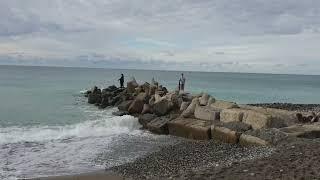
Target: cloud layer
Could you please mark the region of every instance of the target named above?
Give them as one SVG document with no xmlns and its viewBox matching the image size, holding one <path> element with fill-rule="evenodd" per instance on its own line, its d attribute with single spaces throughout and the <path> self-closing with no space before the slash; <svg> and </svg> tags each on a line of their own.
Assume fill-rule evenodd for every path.
<svg viewBox="0 0 320 180">
<path fill-rule="evenodd" d="M 0 63 L 5 64 L 61 65 L 106 67 L 119 68 L 123 67 L 132 68 L 215 71 L 288 73 L 319 74 L 320 54 L 318 50 L 320 43 L 320 1 L 316 0 L 227 0 L 205 0 L 201 1 L 187 0 L 137 0 L 133 1 L 127 0 L 53 0 L 1 0 L 0 5 Z"/>
</svg>

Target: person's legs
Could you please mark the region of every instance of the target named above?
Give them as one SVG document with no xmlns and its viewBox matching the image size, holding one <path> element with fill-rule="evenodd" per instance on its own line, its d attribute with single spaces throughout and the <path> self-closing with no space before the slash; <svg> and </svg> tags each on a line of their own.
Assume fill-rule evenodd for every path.
<svg viewBox="0 0 320 180">
<path fill-rule="evenodd" d="M 186 85 L 182 84 L 181 85 L 181 90 L 184 91 L 184 86 Z"/>
</svg>

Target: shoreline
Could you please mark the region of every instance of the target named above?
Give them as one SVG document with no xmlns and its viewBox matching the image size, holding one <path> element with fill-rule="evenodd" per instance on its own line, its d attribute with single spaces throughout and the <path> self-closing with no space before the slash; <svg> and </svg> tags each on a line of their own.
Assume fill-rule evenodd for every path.
<svg viewBox="0 0 320 180">
<path fill-rule="evenodd" d="M 304 176 L 304 173 L 308 173 L 309 178 L 320 177 L 320 168 L 318 169 L 316 165 L 320 159 L 315 153 L 320 145 L 318 139 L 313 140 L 301 138 L 293 138 L 287 142 L 283 142 L 273 147 L 258 147 L 258 149 L 251 149 L 253 154 L 241 154 L 242 146 L 220 143 L 213 140 L 207 141 L 199 141 L 186 139 L 182 142 L 175 145 L 166 146 L 155 152 L 139 158 L 132 162 L 117 166 L 104 170 L 89 173 L 60 176 L 52 176 L 32 179 L 54 180 L 69 179 L 77 179 L 81 180 L 94 179 L 163 179 L 232 179 L 236 178 L 239 179 L 278 178 L 292 177 L 299 178 Z M 276 105 L 279 109 L 298 107 L 296 110 L 303 111 L 312 111 L 314 107 L 320 108 L 320 104 L 305 105 L 284 103 L 259 103 L 261 104 L 254 104 L 258 107 L 270 107 L 275 108 Z M 298 153 L 297 160 L 302 166 L 294 168 L 284 162 L 290 159 L 290 155 Z M 277 163 L 281 164 L 281 168 L 271 168 L 273 163 Z M 230 157 L 233 153 L 238 155 L 228 160 L 222 158 Z M 222 152 L 219 156 L 213 152 Z M 203 165 L 203 160 L 208 166 Z M 246 151 L 251 147 L 245 147 Z M 292 169 L 286 169 L 286 165 Z M 309 159 L 302 156 L 307 155 Z M 308 156 L 315 156 L 313 159 Z M 193 169 L 196 165 L 199 168 Z M 281 157 L 284 161 L 279 161 Z M 173 168 L 179 168 L 174 171 Z M 217 157 L 212 159 L 209 157 Z M 222 163 L 224 161 L 229 163 Z M 309 154 L 304 154 L 306 152 Z"/>
</svg>

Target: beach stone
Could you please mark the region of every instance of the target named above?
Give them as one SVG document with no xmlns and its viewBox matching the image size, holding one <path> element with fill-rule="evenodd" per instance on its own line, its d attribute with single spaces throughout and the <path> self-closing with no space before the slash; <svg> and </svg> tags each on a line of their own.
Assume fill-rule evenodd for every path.
<svg viewBox="0 0 320 180">
<path fill-rule="evenodd" d="M 237 122 L 241 122 L 243 118 L 243 114 L 244 114 L 242 109 L 236 108 L 232 108 L 234 109 L 223 109 L 220 114 L 220 121 L 227 123 L 228 122 L 232 122 L 236 121 Z"/>
<path fill-rule="evenodd" d="M 320 138 L 320 124 L 318 121 L 317 123 L 309 124 L 305 124 L 303 125 L 299 124 L 287 127 L 282 128 L 279 130 L 285 133 L 290 136 L 305 138 L 309 138 L 311 139 L 316 138 Z"/>
<path fill-rule="evenodd" d="M 217 100 L 209 106 L 213 107 L 212 108 L 223 110 L 224 109 L 229 109 L 236 108 L 240 107 L 235 103 L 233 102 L 229 102 L 220 100 Z"/>
<path fill-rule="evenodd" d="M 266 146 L 271 145 L 268 142 L 262 139 L 251 135 L 241 134 L 240 138 L 239 139 L 239 143 L 243 146 Z"/>
<path fill-rule="evenodd" d="M 149 96 L 155 95 L 155 94 L 157 87 L 152 85 L 151 84 L 149 91 Z"/>
<path fill-rule="evenodd" d="M 209 96 L 207 93 L 203 93 L 202 97 L 200 99 L 200 105 L 202 106 L 206 106 L 208 104 Z"/>
<path fill-rule="evenodd" d="M 243 116 L 243 120 L 241 121 L 252 126 L 253 129 L 258 129 L 267 128 L 278 127 L 283 124 L 280 119 L 272 117 L 270 114 L 260 112 L 251 110 L 245 110 Z"/>
<path fill-rule="evenodd" d="M 143 93 L 139 93 L 135 98 L 137 100 L 143 101 L 144 102 L 148 102 L 149 101 L 148 96 L 146 93 L 142 92 Z"/>
<path fill-rule="evenodd" d="M 102 99 L 101 96 L 101 94 L 99 93 L 92 93 L 88 95 L 88 103 L 91 104 L 100 104 Z"/>
<path fill-rule="evenodd" d="M 128 111 L 129 108 L 133 101 L 134 100 L 127 100 L 129 101 L 124 101 L 119 105 L 118 106 L 119 111 Z"/>
<path fill-rule="evenodd" d="M 184 112 L 180 115 L 183 117 L 187 118 L 193 116 L 195 111 L 196 107 L 200 105 L 199 98 L 194 98 L 191 103 L 185 111 L 182 111 Z"/>
<path fill-rule="evenodd" d="M 208 101 L 207 106 L 209 106 L 210 108 L 211 104 L 213 104 L 215 102 L 215 98 L 211 97 L 210 97 Z"/>
<path fill-rule="evenodd" d="M 131 114 L 140 114 L 142 112 L 144 104 L 144 103 L 145 102 L 140 99 L 135 99 L 131 104 L 129 107 L 128 112 Z"/>
<path fill-rule="evenodd" d="M 148 96 L 150 92 L 150 84 L 147 82 L 145 82 L 142 86 L 142 88 L 143 92 L 145 92 Z"/>
<path fill-rule="evenodd" d="M 152 106 L 154 105 L 155 101 L 155 95 L 151 96 L 151 98 L 149 100 L 149 105 Z"/>
<path fill-rule="evenodd" d="M 157 102 L 157 100 L 153 106 L 154 113 L 159 116 L 161 116 L 165 115 L 172 109 L 173 105 L 173 103 L 165 98 L 162 98 L 162 99 Z"/>
<path fill-rule="evenodd" d="M 237 132 L 243 133 L 248 131 L 252 129 L 251 125 L 246 124 L 242 122 L 234 121 L 236 122 L 231 122 L 223 123 L 219 124 L 219 125 L 227 128 Z"/>
<path fill-rule="evenodd" d="M 263 129 L 253 130 L 245 132 L 246 135 L 250 135 L 261 139 L 269 143 L 270 144 L 277 145 L 278 143 L 286 140 L 288 136 L 287 134 L 283 132 L 278 129 L 274 128 L 269 128 L 271 129 Z"/>
<path fill-rule="evenodd" d="M 138 117 L 138 119 L 139 123 L 144 127 L 142 128 L 147 128 L 147 124 L 156 118 L 157 116 L 154 114 L 146 113 L 148 114 L 143 114 Z"/>
<path fill-rule="evenodd" d="M 158 94 L 156 94 L 154 95 L 155 99 L 155 103 L 160 102 L 158 101 L 162 100 L 162 97 Z"/>
<path fill-rule="evenodd" d="M 139 86 L 134 77 L 132 77 L 130 81 L 127 82 L 127 92 L 130 93 L 134 93 L 135 92 L 135 88 L 137 88 Z"/>
<path fill-rule="evenodd" d="M 127 115 L 130 113 L 126 111 L 115 111 L 117 112 L 112 112 L 112 115 L 118 116 L 122 116 Z"/>
<path fill-rule="evenodd" d="M 165 117 L 158 117 L 154 119 L 151 122 L 147 123 L 147 129 L 152 132 L 156 134 L 169 134 L 168 127 L 167 123 L 171 120 L 170 119 Z"/>
<path fill-rule="evenodd" d="M 180 111 L 182 112 L 186 110 L 190 104 L 190 102 L 182 102 L 180 106 Z"/>
<path fill-rule="evenodd" d="M 212 138 L 225 143 L 235 144 L 239 142 L 239 138 L 241 134 L 235 131 L 225 127 L 213 126 L 215 125 L 211 126 L 211 132 Z"/>
<path fill-rule="evenodd" d="M 169 122 L 168 121 L 168 125 L 169 133 L 170 135 L 182 137 L 190 139 L 201 140 L 207 140 L 211 139 L 211 132 L 210 125 L 211 124 L 206 121 L 196 119 L 188 118 L 178 118 L 174 120 Z"/>
<path fill-rule="evenodd" d="M 142 114 L 151 113 L 153 113 L 152 107 L 148 104 L 144 104 L 142 112 Z"/>
<path fill-rule="evenodd" d="M 212 107 L 204 106 L 196 106 L 194 114 L 194 116 L 198 119 L 210 121 L 219 120 L 220 118 L 220 112 L 211 108 Z"/>
<path fill-rule="evenodd" d="M 299 122 L 296 116 L 296 112 L 279 109 L 269 108 L 257 107 L 245 105 L 241 105 L 241 109 L 244 109 L 251 110 L 265 114 L 267 114 L 272 117 L 272 119 L 274 120 L 270 121 L 269 127 L 281 128 L 284 127 L 293 125 Z"/>
</svg>

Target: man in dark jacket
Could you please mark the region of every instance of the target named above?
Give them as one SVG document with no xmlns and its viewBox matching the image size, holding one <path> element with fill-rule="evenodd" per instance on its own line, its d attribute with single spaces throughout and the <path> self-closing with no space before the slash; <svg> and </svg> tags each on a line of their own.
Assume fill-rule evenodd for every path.
<svg viewBox="0 0 320 180">
<path fill-rule="evenodd" d="M 121 74 L 121 78 L 119 79 L 120 83 L 120 88 L 124 88 L 124 76 L 125 75 Z"/>
</svg>

